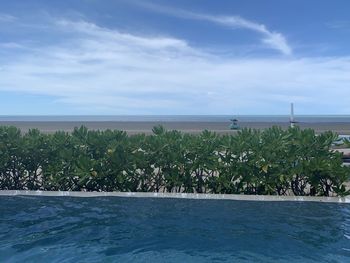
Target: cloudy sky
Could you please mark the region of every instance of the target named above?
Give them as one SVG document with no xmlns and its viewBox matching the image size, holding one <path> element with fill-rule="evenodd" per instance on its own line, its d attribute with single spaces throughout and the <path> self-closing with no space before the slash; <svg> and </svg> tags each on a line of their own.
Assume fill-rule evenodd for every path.
<svg viewBox="0 0 350 263">
<path fill-rule="evenodd" d="M 206 0 L 144 0 L 49 0 L 0 0 L 0 115 L 32 115 L 151 114 L 288 114 L 290 102 L 295 102 L 297 114 L 350 114 L 350 0 L 283 0 L 250 0 L 240 1 L 222 0 L 218 1 Z"/>
</svg>

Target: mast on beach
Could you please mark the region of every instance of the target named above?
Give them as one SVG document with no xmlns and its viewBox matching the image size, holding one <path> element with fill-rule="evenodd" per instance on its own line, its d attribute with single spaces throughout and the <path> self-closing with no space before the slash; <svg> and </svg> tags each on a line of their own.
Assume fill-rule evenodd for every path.
<svg viewBox="0 0 350 263">
<path fill-rule="evenodd" d="M 294 128 L 296 123 L 294 115 L 294 103 L 291 103 L 291 107 L 290 120 L 290 127 L 293 128 Z"/>
</svg>

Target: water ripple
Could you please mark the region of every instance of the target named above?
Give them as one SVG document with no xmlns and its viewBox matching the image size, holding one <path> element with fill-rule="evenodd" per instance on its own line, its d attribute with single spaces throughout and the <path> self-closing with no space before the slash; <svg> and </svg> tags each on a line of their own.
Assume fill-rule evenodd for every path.
<svg viewBox="0 0 350 263">
<path fill-rule="evenodd" d="M 0 262 L 149 262 L 253 262 L 350 262 L 350 204 L 339 204 L 290 202 L 257 202 L 243 201 L 193 200 L 105 197 L 92 198 L 54 197 L 0 197 Z"/>
</svg>

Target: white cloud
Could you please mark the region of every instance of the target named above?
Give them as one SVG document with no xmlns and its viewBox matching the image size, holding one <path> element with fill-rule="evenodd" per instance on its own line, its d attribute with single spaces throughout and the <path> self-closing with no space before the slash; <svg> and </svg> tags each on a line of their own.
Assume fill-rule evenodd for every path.
<svg viewBox="0 0 350 263">
<path fill-rule="evenodd" d="M 165 7 L 152 4 L 148 3 L 138 3 L 142 6 L 154 11 L 188 19 L 208 21 L 217 24 L 234 29 L 241 28 L 251 30 L 263 35 L 262 43 L 263 41 L 267 46 L 280 52 L 286 55 L 292 55 L 292 49 L 288 43 L 285 37 L 280 33 L 269 30 L 264 24 L 257 23 L 253 21 L 248 20 L 239 16 L 231 16 L 211 15 L 196 13 L 178 9 Z"/>
<path fill-rule="evenodd" d="M 142 46 L 148 48 L 154 49 L 165 48 L 171 48 L 182 49 L 188 47 L 185 41 L 180 40 L 172 38 L 166 38 L 162 37 L 154 38 L 145 38 L 124 33 L 123 34 L 116 31 L 111 30 L 104 28 L 99 27 L 94 24 L 83 21 L 75 22 L 64 20 L 57 20 L 57 25 L 70 30 L 73 29 L 81 33 L 98 38 L 102 38 L 109 41 L 116 41 L 120 42 L 127 43 L 137 46 Z"/>
<path fill-rule="evenodd" d="M 261 34 L 264 36 L 263 41 L 265 43 L 271 48 L 279 51 L 286 55 L 292 55 L 292 49 L 287 42 L 285 37 L 280 33 L 271 31 L 267 29 L 265 25 L 256 23 L 245 19 L 238 16 L 220 16 L 198 15 L 199 14 L 193 15 L 189 15 L 189 17 L 196 19 L 211 21 L 225 26 L 233 28 L 237 27 L 252 30 Z"/>
<path fill-rule="evenodd" d="M 92 23 L 61 20 L 52 25 L 51 34 L 61 39 L 54 44 L 41 45 L 39 49 L 31 46 L 19 53 L 11 53 L 13 59 L 6 61 L 0 59 L 0 90 L 54 96 L 56 100 L 56 105 L 71 105 L 84 114 L 94 113 L 99 114 L 229 114 L 234 113 L 247 114 L 266 113 L 281 114 L 288 113 L 288 103 L 292 99 L 304 113 L 347 113 L 349 103 L 346 95 L 349 91 L 350 75 L 350 57 L 308 58 L 300 59 L 287 57 L 275 59 L 265 58 L 256 59 L 230 58 L 219 57 L 190 46 L 185 40 L 168 37 L 155 37 L 134 35 L 100 27 Z M 279 110 L 285 107 L 285 113 Z"/>
</svg>

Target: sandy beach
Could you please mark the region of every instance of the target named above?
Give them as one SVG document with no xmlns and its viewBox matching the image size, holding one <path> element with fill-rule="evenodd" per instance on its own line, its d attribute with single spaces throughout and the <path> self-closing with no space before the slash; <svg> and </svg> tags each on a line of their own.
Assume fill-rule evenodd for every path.
<svg viewBox="0 0 350 263">
<path fill-rule="evenodd" d="M 0 121 L 0 126 L 16 126 L 26 133 L 29 129 L 36 128 L 45 133 L 52 133 L 59 130 L 70 132 L 76 127 L 83 125 L 90 129 L 96 130 L 115 129 L 126 131 L 129 134 L 134 134 L 143 133 L 148 134 L 152 133 L 152 127 L 159 125 L 163 125 L 166 129 L 173 130 L 179 130 L 183 132 L 194 133 L 194 134 L 199 133 L 205 129 L 216 132 L 220 134 L 228 134 L 237 132 L 229 129 L 230 122 L 209 122 L 197 121 L 193 122 L 187 121 L 118 121 Z M 318 123 L 299 123 L 298 125 L 302 128 L 312 128 L 318 133 L 326 131 L 332 131 L 342 135 L 350 135 L 350 122 L 320 122 Z M 289 127 L 289 122 L 268 122 L 240 122 L 240 128 L 248 127 L 246 128 L 265 129 L 276 125 L 285 128 Z"/>
</svg>

